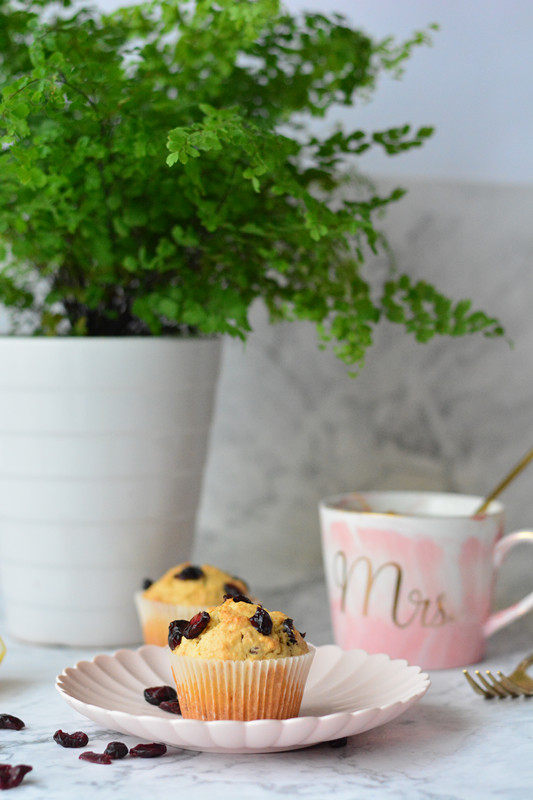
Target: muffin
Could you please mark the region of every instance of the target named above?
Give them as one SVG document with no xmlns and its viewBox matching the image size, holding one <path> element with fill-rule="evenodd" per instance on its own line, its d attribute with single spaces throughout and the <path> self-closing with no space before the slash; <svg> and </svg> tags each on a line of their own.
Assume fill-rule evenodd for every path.
<svg viewBox="0 0 533 800">
<path fill-rule="evenodd" d="M 190 618 L 200 611 L 223 602 L 225 596 L 243 594 L 249 589 L 244 581 L 208 564 L 200 566 L 185 562 L 171 568 L 155 582 L 145 581 L 144 591 L 136 593 L 135 600 L 143 632 L 144 641 L 148 644 L 167 645 L 168 637 L 169 623 L 178 618 Z"/>
<path fill-rule="evenodd" d="M 304 688 L 315 650 L 308 645 L 295 627 L 292 619 L 282 612 L 270 612 L 242 595 L 227 599 L 220 605 L 198 613 L 190 620 L 175 620 L 170 624 L 168 641 L 171 652 L 171 664 L 183 717 L 206 720 L 226 720 L 282 719 L 298 716 Z"/>
</svg>

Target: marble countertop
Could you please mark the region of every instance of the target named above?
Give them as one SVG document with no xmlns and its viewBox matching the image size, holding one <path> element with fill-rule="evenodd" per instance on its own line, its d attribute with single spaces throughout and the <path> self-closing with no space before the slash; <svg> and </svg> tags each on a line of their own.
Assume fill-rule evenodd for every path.
<svg viewBox="0 0 533 800">
<path fill-rule="evenodd" d="M 100 752 L 108 741 L 119 738 L 131 746 L 134 738 L 106 732 L 68 707 L 53 688 L 56 673 L 83 658 L 92 658 L 96 651 L 51 647 L 47 648 L 18 643 L 5 636 L 8 652 L 0 668 L 0 712 L 19 715 L 28 726 L 22 731 L 1 731 L 1 762 L 30 764 L 34 767 L 16 794 L 25 800 L 68 800 L 152 798 L 185 797 L 189 800 L 213 798 L 220 800 L 261 800 L 278 796 L 344 800 L 359 798 L 441 800 L 503 798 L 530 800 L 533 783 L 533 700 L 484 701 L 468 688 L 459 669 L 432 673 L 433 684 L 426 696 L 403 716 L 381 728 L 353 737 L 342 750 L 322 745 L 305 750 L 258 756 L 220 755 L 170 749 L 166 756 L 154 761 L 127 760 L 104 767 L 79 761 L 77 751 L 60 748 L 51 738 L 56 729 L 87 731 L 92 749 Z M 290 607 L 295 619 L 306 625 L 309 639 L 318 645 L 332 641 L 324 590 L 314 582 L 266 599 L 275 606 Z M 533 647 L 533 620 L 530 616 L 492 639 L 486 665 L 508 671 Z"/>
</svg>

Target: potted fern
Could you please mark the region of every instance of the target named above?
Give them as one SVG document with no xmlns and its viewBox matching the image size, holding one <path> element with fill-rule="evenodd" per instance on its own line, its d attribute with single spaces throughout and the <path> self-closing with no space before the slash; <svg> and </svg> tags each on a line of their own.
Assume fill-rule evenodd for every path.
<svg viewBox="0 0 533 800">
<path fill-rule="evenodd" d="M 432 131 L 407 125 L 383 131 L 340 130 L 322 137 L 309 133 L 305 123 L 374 90 L 380 72 L 399 72 L 414 47 L 428 41 L 428 33 L 417 33 L 407 42 L 374 41 L 339 16 L 288 14 L 276 0 L 197 0 L 196 4 L 162 1 L 122 8 L 110 14 L 64 2 L 0 0 L 0 258 L 0 301 L 9 313 L 9 334 L 0 341 L 2 452 L 0 563 L 9 626 L 16 635 L 38 641 L 106 645 L 137 639 L 131 596 L 144 575 L 156 576 L 172 561 L 189 556 L 198 499 L 222 334 L 245 339 L 250 329 L 247 311 L 258 297 L 267 305 L 271 320 L 313 320 L 322 343 L 331 342 L 336 355 L 352 368 L 360 364 L 380 318 L 396 321 L 422 342 L 434 335 L 501 334 L 500 324 L 463 302 L 453 304 L 430 285 L 392 274 L 381 286 L 371 282 L 364 259 L 382 243 L 375 221 L 377 212 L 401 198 L 402 190 L 347 199 L 338 193 L 348 161 L 377 146 L 392 156 L 422 144 Z"/>
</svg>

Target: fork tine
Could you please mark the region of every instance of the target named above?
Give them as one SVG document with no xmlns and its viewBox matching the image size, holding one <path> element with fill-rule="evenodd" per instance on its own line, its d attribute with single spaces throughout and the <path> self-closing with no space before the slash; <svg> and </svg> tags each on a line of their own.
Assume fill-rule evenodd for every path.
<svg viewBox="0 0 533 800">
<path fill-rule="evenodd" d="M 501 696 L 504 697 L 510 696 L 514 698 L 516 695 L 513 691 L 509 690 L 502 682 L 495 678 L 495 677 L 490 670 L 486 670 L 486 674 L 490 680 L 495 690 L 503 693 Z"/>
<path fill-rule="evenodd" d="M 490 693 L 486 691 L 474 680 L 465 668 L 463 671 L 464 676 L 471 687 L 474 691 L 482 696 L 486 699 L 491 699 L 496 695 L 491 689 Z"/>
<path fill-rule="evenodd" d="M 484 677 L 479 670 L 475 670 L 475 673 L 484 688 L 488 690 L 493 692 L 495 696 L 502 698 L 506 696 L 506 693 L 505 693 L 488 683 Z"/>
<path fill-rule="evenodd" d="M 521 693 L 520 688 L 515 684 L 505 675 L 501 671 L 497 671 L 501 684 L 507 689 L 513 697 L 519 697 Z"/>
<path fill-rule="evenodd" d="M 504 677 L 513 688 L 514 691 L 527 697 L 533 697 L 533 692 L 530 691 L 522 687 L 518 684 L 509 676 L 504 675 Z"/>
</svg>

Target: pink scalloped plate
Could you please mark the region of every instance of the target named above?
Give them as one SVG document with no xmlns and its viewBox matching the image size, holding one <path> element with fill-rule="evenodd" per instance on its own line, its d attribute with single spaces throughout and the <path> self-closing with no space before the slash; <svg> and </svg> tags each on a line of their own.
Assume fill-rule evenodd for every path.
<svg viewBox="0 0 533 800">
<path fill-rule="evenodd" d="M 317 648 L 304 694 L 300 715 L 286 720 L 224 721 L 205 721 L 180 718 L 147 704 L 143 697 L 144 687 L 165 684 L 173 685 L 167 648 L 149 645 L 134 650 L 121 650 L 112 655 L 98 655 L 91 661 L 82 661 L 67 669 L 57 677 L 56 688 L 69 705 L 84 716 L 111 730 L 185 749 L 224 753 L 265 753 L 297 749 L 370 730 L 397 717 L 425 694 L 430 684 L 429 676 L 415 666 L 408 666 L 405 660 L 392 660 L 384 654 L 370 655 L 361 650 L 344 651 L 336 646 L 330 645 Z"/>
</svg>

